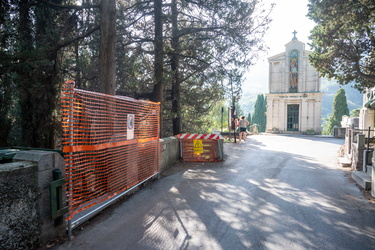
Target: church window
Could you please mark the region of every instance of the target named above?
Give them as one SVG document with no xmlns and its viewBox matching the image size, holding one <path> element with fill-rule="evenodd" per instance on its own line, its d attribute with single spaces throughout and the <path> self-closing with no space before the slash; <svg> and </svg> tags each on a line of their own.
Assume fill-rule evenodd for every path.
<svg viewBox="0 0 375 250">
<path fill-rule="evenodd" d="M 289 84 L 289 92 L 295 93 L 298 92 L 298 52 L 297 50 L 293 50 L 290 54 L 290 59 Z"/>
</svg>

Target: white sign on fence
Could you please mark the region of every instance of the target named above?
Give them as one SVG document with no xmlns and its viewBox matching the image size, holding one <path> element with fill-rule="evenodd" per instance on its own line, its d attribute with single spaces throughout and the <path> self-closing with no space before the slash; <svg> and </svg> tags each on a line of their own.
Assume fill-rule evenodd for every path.
<svg viewBox="0 0 375 250">
<path fill-rule="evenodd" d="M 127 140 L 131 140 L 134 139 L 134 131 L 135 119 L 135 115 L 133 114 L 128 114 L 127 117 Z"/>
</svg>

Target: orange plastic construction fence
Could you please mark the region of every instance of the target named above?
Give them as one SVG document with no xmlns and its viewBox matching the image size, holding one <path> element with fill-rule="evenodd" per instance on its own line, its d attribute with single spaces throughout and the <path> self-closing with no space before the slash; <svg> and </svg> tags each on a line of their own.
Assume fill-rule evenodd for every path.
<svg viewBox="0 0 375 250">
<path fill-rule="evenodd" d="M 73 82 L 68 82 L 63 86 L 62 101 L 63 125 L 63 150 L 65 154 L 66 166 L 67 194 L 69 205 L 68 221 L 76 214 L 116 195 L 130 188 L 140 182 L 159 172 L 160 145 L 159 138 L 159 120 L 160 104 L 147 101 L 143 101 L 121 96 L 114 96 L 76 89 Z"/>
</svg>

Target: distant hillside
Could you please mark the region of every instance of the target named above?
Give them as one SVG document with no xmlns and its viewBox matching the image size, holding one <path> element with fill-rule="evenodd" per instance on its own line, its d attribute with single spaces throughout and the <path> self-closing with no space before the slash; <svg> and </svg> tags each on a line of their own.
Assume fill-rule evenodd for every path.
<svg viewBox="0 0 375 250">
<path fill-rule="evenodd" d="M 240 101 L 240 109 L 244 111 L 244 115 L 246 115 L 247 116 L 249 112 L 253 115 L 255 102 L 256 102 L 257 96 L 259 94 L 264 94 L 266 93 L 252 92 L 246 92 L 242 94 L 242 97 Z"/>
<path fill-rule="evenodd" d="M 324 94 L 322 100 L 322 118 L 326 118 L 328 115 L 332 113 L 332 105 L 334 97 L 337 91 L 340 87 L 338 83 L 334 81 L 329 81 L 326 79 L 322 79 L 321 90 Z M 258 94 L 266 94 L 266 92 L 259 92 L 260 89 L 256 89 L 255 91 L 245 90 L 240 101 L 240 106 L 243 111 L 246 116 L 249 112 L 253 114 L 255 102 Z M 349 111 L 352 111 L 354 109 L 361 108 L 363 104 L 363 94 L 349 85 L 341 86 L 345 89 Z"/>
<path fill-rule="evenodd" d="M 326 118 L 328 115 L 332 113 L 332 107 L 334 96 L 335 96 L 337 91 L 340 87 L 345 89 L 349 111 L 351 111 L 354 109 L 361 108 L 363 104 L 363 94 L 349 85 L 340 86 L 336 81 L 329 81 L 326 79 L 322 79 L 321 90 L 324 94 L 323 93 L 322 106 L 322 118 Z"/>
</svg>

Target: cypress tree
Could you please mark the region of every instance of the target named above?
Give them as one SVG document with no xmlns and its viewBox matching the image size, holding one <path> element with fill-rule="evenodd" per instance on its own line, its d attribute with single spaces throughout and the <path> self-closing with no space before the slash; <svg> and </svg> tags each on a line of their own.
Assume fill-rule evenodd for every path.
<svg viewBox="0 0 375 250">
<path fill-rule="evenodd" d="M 266 126 L 266 113 L 265 115 L 266 109 L 266 101 L 263 94 L 258 94 L 256 102 L 254 106 L 254 111 L 252 119 L 252 124 L 256 124 L 260 126 L 258 126 L 258 131 L 261 132 L 265 132 Z"/>
<path fill-rule="evenodd" d="M 247 118 L 247 119 L 249 123 L 248 127 L 247 125 L 247 130 L 250 131 L 251 117 L 251 115 L 249 111 Z"/>
<path fill-rule="evenodd" d="M 349 110 L 348 108 L 346 94 L 345 89 L 341 88 L 336 92 L 333 103 L 333 109 L 332 113 L 329 117 L 327 123 L 326 129 L 326 133 L 331 134 L 333 134 L 333 130 L 334 126 L 341 126 L 341 122 L 343 114 L 344 115 L 348 115 L 349 117 Z"/>
</svg>

